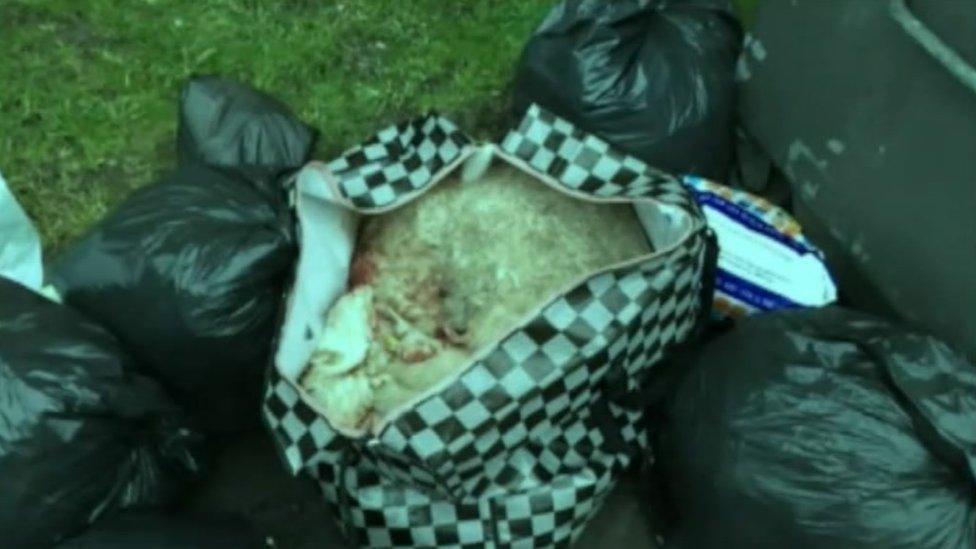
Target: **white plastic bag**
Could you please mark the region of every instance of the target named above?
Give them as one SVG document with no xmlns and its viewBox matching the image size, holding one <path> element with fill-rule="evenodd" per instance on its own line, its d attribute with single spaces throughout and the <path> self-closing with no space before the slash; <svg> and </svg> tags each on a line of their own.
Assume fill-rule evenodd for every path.
<svg viewBox="0 0 976 549">
<path fill-rule="evenodd" d="M 40 238 L 31 221 L 9 190 L 1 173 L 0 176 L 0 276 L 8 278 L 39 292 L 43 282 L 43 269 Z"/>
</svg>

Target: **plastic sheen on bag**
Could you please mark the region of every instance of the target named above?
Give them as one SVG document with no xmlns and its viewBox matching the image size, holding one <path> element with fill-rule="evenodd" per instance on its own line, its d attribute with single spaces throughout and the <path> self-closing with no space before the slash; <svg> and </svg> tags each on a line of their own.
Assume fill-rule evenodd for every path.
<svg viewBox="0 0 976 549">
<path fill-rule="evenodd" d="M 299 168 L 304 164 L 314 143 L 316 133 L 312 128 L 295 117 L 287 106 L 271 96 L 234 81 L 212 76 L 202 76 L 188 80 L 181 92 L 179 107 L 179 124 L 177 146 L 180 165 L 200 164 L 214 167 L 264 169 L 275 170 Z"/>
<path fill-rule="evenodd" d="M 186 418 L 158 383 L 135 372 L 134 365 L 115 338 L 100 326 L 76 312 L 6 278 L 0 277 L 0 533 L 5 547 L 44 547 L 81 531 L 95 521 L 120 509 L 162 506 L 172 503 L 204 469 L 200 436 L 187 426 Z"/>
<path fill-rule="evenodd" d="M 433 115 L 388 128 L 329 164 L 311 164 L 297 176 L 296 205 L 301 231 L 299 262 L 265 396 L 264 416 L 290 471 L 316 478 L 351 541 L 369 547 L 484 547 L 565 545 L 578 538 L 622 473 L 645 446 L 640 384 L 672 347 L 686 339 L 706 314 L 709 290 L 704 287 L 708 233 L 701 213 L 681 181 L 614 150 L 604 141 L 535 106 L 501 143 L 477 146 L 451 122 Z M 297 381 L 325 328 L 323 312 L 345 289 L 358 215 L 397 208 L 454 172 L 473 174 L 483 170 L 487 159 L 518 169 L 554 189 L 593 202 L 610 199 L 632 203 L 655 251 L 593 274 L 539 309 L 476 359 L 400 409 L 372 432 L 354 437 L 342 433 L 319 412 Z"/>
<path fill-rule="evenodd" d="M 234 431 L 258 426 L 261 387 L 281 306 L 284 283 L 295 260 L 294 225 L 285 187 L 291 170 L 307 159 L 314 133 L 275 99 L 237 83 L 210 77 L 188 80 L 180 100 L 179 167 L 164 178 L 135 192 L 53 262 L 50 278 L 68 303 L 113 331 L 144 369 L 154 375 L 207 431 Z"/>
<path fill-rule="evenodd" d="M 976 367 L 938 339 L 904 330 L 877 317 L 833 307 L 775 312 L 742 320 L 735 328 L 695 353 L 671 398 L 661 432 L 654 444 L 660 482 L 666 485 L 671 498 L 660 509 L 676 513 L 666 549 L 719 549 L 729 547 L 772 547 L 816 549 L 962 549 L 976 546 Z"/>
<path fill-rule="evenodd" d="M 735 89 L 734 70 L 741 42 L 741 29 L 728 0 L 564 0 L 557 2 L 525 46 L 517 68 L 512 111 L 519 118 L 530 104 L 536 103 L 580 128 L 603 138 L 620 151 L 630 154 L 660 169 L 679 174 L 689 173 L 725 182 L 730 160 Z"/>
<path fill-rule="evenodd" d="M 290 218 L 283 196 L 277 204 L 238 173 L 195 166 L 181 168 L 154 184 L 137 190 L 83 238 L 64 252 L 51 267 L 51 279 L 69 304 L 112 331 L 137 361 L 140 368 L 160 381 L 209 431 L 229 431 L 256 425 L 262 375 L 270 354 L 271 340 L 280 305 L 283 281 L 294 257 Z"/>
</svg>

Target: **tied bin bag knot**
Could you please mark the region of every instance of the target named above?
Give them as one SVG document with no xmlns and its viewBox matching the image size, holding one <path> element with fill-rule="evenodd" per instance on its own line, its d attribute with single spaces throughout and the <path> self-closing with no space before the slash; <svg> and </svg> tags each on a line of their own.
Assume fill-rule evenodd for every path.
<svg viewBox="0 0 976 549">
<path fill-rule="evenodd" d="M 207 434 L 241 432 L 258 425 L 263 373 L 274 337 L 284 281 L 295 258 L 294 236 L 286 184 L 292 173 L 304 164 L 314 143 L 315 132 L 275 98 L 233 80 L 211 76 L 189 78 L 180 94 L 176 169 L 154 183 L 137 190 L 89 232 L 59 255 L 50 268 L 51 282 L 69 305 L 109 329 L 132 355 L 141 370 L 155 377 Z"/>
<path fill-rule="evenodd" d="M 705 277 L 712 237 L 695 202 L 679 180 L 615 149 L 534 104 L 519 125 L 498 144 L 477 145 L 450 122 L 434 114 L 388 128 L 328 164 L 312 163 L 295 176 L 295 206 L 299 227 L 299 261 L 290 288 L 264 396 L 263 415 L 290 472 L 312 476 L 333 507 L 348 538 L 361 545 L 375 547 L 494 547 L 517 543 L 529 546 L 562 545 L 577 539 L 625 468 L 647 445 L 643 408 L 634 401 L 650 371 L 676 345 L 690 337 L 710 304 Z M 540 303 L 456 371 L 399 405 L 368 428 L 341 422 L 305 389 L 300 377 L 319 340 L 338 329 L 324 315 L 346 289 L 357 219 L 396 211 L 458 172 L 463 185 L 487 185 L 473 181 L 493 163 L 503 165 L 558 193 L 599 206 L 632 208 L 650 251 L 590 272 Z"/>
<path fill-rule="evenodd" d="M 621 152 L 629 153 L 663 170 L 680 174 L 693 174 L 717 181 L 725 181 L 729 170 L 735 108 L 735 67 L 743 34 L 729 0 L 563 0 L 555 4 L 526 43 L 515 72 L 512 108 L 518 116 L 533 102 L 604 138 Z"/>
</svg>

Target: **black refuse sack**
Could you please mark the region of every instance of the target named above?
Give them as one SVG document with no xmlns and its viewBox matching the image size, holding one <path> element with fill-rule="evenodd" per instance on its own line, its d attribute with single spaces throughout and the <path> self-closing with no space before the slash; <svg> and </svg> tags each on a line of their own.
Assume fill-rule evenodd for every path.
<svg viewBox="0 0 976 549">
<path fill-rule="evenodd" d="M 180 164 L 196 163 L 220 167 L 233 167 L 298 168 L 306 162 L 315 138 L 314 130 L 296 118 L 284 104 L 272 97 L 236 82 L 213 76 L 201 76 L 188 81 L 182 90 L 179 111 L 178 151 Z"/>
<path fill-rule="evenodd" d="M 904 331 L 874 317 L 837 308 L 787 311 L 749 319 L 702 350 L 692 362 L 670 404 L 668 422 L 658 438 L 660 477 L 667 484 L 678 519 L 668 547 L 700 549 L 718 548 L 789 547 L 812 549 L 956 549 L 976 547 L 976 369 L 942 343 L 930 337 Z"/>
<path fill-rule="evenodd" d="M 53 263 L 50 278 L 69 304 L 101 323 L 116 335 L 146 369 L 163 382 L 178 401 L 188 407 L 200 424 L 209 431 L 231 431 L 258 425 L 262 371 L 268 363 L 286 279 L 296 256 L 294 223 L 283 185 L 290 172 L 302 164 L 310 152 L 312 132 L 273 99 L 238 84 L 212 78 L 190 80 L 183 92 L 179 143 L 181 166 L 163 180 L 135 192 L 122 205 Z"/>
<path fill-rule="evenodd" d="M 181 412 L 157 383 L 133 371 L 133 366 L 112 334 L 68 308 L 51 301 L 7 279 L 0 277 L 0 545 L 7 547 L 45 547 L 81 530 L 93 521 L 118 509 L 171 504 L 203 468 L 199 436 L 186 426 Z"/>
<path fill-rule="evenodd" d="M 518 67 L 514 95 L 514 108 L 517 118 L 534 102 L 654 166 L 675 173 L 691 173 L 720 181 L 725 179 L 731 155 L 731 133 L 734 104 L 734 68 L 741 41 L 741 29 L 727 0 L 562 0 L 552 9 L 525 47 Z"/>
<path fill-rule="evenodd" d="M 274 203 L 238 173 L 199 167 L 184 167 L 157 183 L 136 191 L 125 203 L 55 262 L 50 277 L 67 302 L 113 331 L 150 374 L 162 381 L 207 430 L 229 430 L 257 424 L 263 368 L 268 364 L 286 274 L 295 256 L 291 221 L 285 204 Z"/>
<path fill-rule="evenodd" d="M 57 549 L 260 549 L 266 546 L 251 524 L 243 518 L 231 517 L 203 518 L 163 514 L 151 512 L 126 513 L 100 523 L 82 535 L 58 545 Z"/>
<path fill-rule="evenodd" d="M 824 251 L 846 300 L 851 306 L 905 322 L 938 336 L 976 360 L 976 244 L 976 44 L 976 1 L 835 0 L 827 10 L 822 0 L 762 1 L 742 58 L 740 99 L 742 122 L 750 138 L 770 157 L 777 170 L 755 169 L 757 163 L 740 158 L 742 185 L 754 192 L 784 196 L 777 175 L 781 170 L 791 185 L 794 212 L 806 235 Z"/>
</svg>

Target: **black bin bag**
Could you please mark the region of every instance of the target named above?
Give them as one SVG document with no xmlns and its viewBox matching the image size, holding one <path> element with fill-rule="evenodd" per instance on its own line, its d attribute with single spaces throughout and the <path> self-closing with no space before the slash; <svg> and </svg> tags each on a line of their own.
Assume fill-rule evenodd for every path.
<svg viewBox="0 0 976 549">
<path fill-rule="evenodd" d="M 295 117 L 285 105 L 276 99 L 237 82 L 214 76 L 201 76 L 189 80 L 182 89 L 179 110 L 180 121 L 177 142 L 180 164 L 194 163 L 226 167 L 298 168 L 307 160 L 315 137 L 314 131 Z"/>
<path fill-rule="evenodd" d="M 658 438 L 660 478 L 667 485 L 677 517 L 667 548 L 960 549 L 976 547 L 976 367 L 933 337 L 907 332 L 874 317 L 834 307 L 775 313 L 745 321 L 697 353 L 670 404 L 666 426 Z"/>
<path fill-rule="evenodd" d="M 285 273 L 293 258 L 293 237 L 284 204 L 278 204 L 235 172 L 193 166 L 181 168 L 161 181 L 133 193 L 120 208 L 97 225 L 93 231 L 67 251 L 53 266 L 52 281 L 69 303 L 113 331 L 140 362 L 140 366 L 162 382 L 207 430 L 231 430 L 256 423 L 262 367 L 266 366 Z"/>
<path fill-rule="evenodd" d="M 169 505 L 201 472 L 204 464 L 199 435 L 187 427 L 184 416 L 158 383 L 133 371 L 133 365 L 114 337 L 101 327 L 68 308 L 51 301 L 7 279 L 0 277 L 0 544 L 4 547 L 47 547 L 86 528 L 92 522 L 119 509 Z"/>
<path fill-rule="evenodd" d="M 257 425 L 262 371 L 270 359 L 270 347 L 282 299 L 283 283 L 295 258 L 294 226 L 284 190 L 285 179 L 306 160 L 314 133 L 271 98 L 236 83 L 210 77 L 193 79 L 183 88 L 179 144 L 180 167 L 161 180 L 137 191 L 54 262 L 50 273 L 52 281 L 68 303 L 109 328 L 148 371 L 157 377 L 208 431 L 232 431 Z"/>
<path fill-rule="evenodd" d="M 619 149 L 671 173 L 691 173 L 720 181 L 725 179 L 731 155 L 731 133 L 734 104 L 734 69 L 741 42 L 741 28 L 727 0 L 562 0 L 549 13 L 525 46 L 517 71 L 514 93 L 514 110 L 517 118 L 534 102 L 587 131 L 603 137 Z"/>
<path fill-rule="evenodd" d="M 792 197 L 792 208 L 807 237 L 824 251 L 846 302 L 856 308 L 892 318 L 930 332 L 966 353 L 970 361 L 976 361 L 976 215 L 976 1 L 834 0 L 827 9 L 823 0 L 762 1 L 742 57 L 739 99 L 743 130 L 776 169 L 759 169 L 764 163 L 750 154 L 740 155 L 741 185 L 755 193 L 783 197 L 782 178 Z"/>
</svg>

